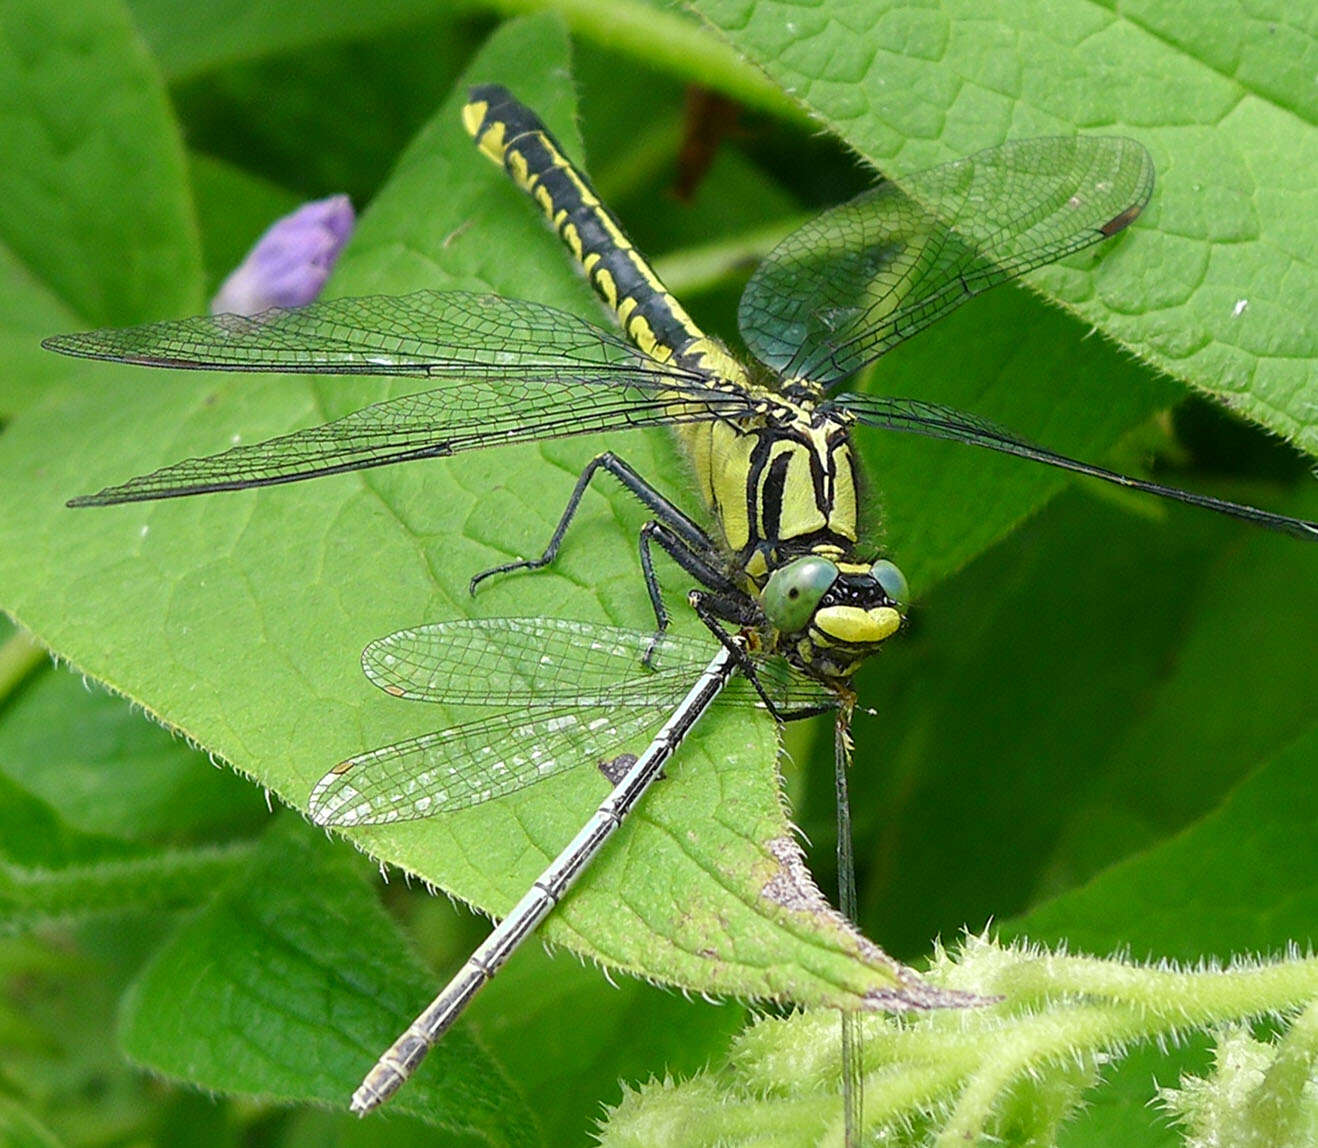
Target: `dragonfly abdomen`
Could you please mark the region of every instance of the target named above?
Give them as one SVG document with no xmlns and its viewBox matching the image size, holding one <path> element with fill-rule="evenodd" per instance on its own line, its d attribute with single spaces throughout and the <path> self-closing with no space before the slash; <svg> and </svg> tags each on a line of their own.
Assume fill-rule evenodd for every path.
<svg viewBox="0 0 1318 1148">
<path fill-rule="evenodd" d="M 568 158 L 541 120 L 500 85 L 473 87 L 463 113 L 464 125 L 486 155 L 503 166 L 514 180 L 536 202 L 586 274 L 591 285 L 614 313 L 631 341 L 646 354 L 660 362 L 674 362 L 742 382 L 746 372 L 718 343 L 705 336 L 631 243 L 618 221 L 601 201 L 586 177 Z"/>
</svg>

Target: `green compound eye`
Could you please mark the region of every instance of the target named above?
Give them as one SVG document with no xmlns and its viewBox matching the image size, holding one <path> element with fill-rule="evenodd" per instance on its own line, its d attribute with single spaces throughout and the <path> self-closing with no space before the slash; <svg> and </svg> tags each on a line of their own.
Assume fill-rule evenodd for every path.
<svg viewBox="0 0 1318 1148">
<path fill-rule="evenodd" d="M 906 578 L 895 564 L 887 560 L 878 560 L 872 566 L 871 573 L 891 601 L 900 609 L 904 609 L 909 603 L 909 588 Z"/>
<path fill-rule="evenodd" d="M 838 577 L 838 568 L 832 561 L 818 557 L 806 557 L 794 561 L 774 572 L 767 582 L 762 597 L 762 606 L 770 622 L 777 630 L 787 633 L 799 632 L 807 625 L 823 597 Z"/>
</svg>

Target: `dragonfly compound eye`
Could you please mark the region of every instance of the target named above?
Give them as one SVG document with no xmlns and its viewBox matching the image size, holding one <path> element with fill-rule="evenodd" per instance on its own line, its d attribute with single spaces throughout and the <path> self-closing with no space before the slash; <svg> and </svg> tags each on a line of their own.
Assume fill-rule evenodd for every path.
<svg viewBox="0 0 1318 1148">
<path fill-rule="evenodd" d="M 835 583 L 839 575 L 838 566 L 828 559 L 813 556 L 798 559 L 774 571 L 766 584 L 762 597 L 762 606 L 771 624 L 778 630 L 785 633 L 795 633 L 804 629 L 810 621 L 824 596 Z"/>
<path fill-rule="evenodd" d="M 909 604 L 910 594 L 906 578 L 895 564 L 887 560 L 879 560 L 873 563 L 871 573 L 889 599 L 903 613 Z"/>
</svg>

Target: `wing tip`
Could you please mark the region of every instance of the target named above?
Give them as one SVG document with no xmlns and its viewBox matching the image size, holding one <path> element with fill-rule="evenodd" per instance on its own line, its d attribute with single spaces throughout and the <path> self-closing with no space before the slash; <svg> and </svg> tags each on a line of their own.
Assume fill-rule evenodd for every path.
<svg viewBox="0 0 1318 1148">
<path fill-rule="evenodd" d="M 1098 228 L 1099 233 L 1105 238 L 1113 236 L 1124 230 L 1139 217 L 1143 210 L 1147 200 L 1143 199 L 1128 206 L 1111 219 Z"/>
<path fill-rule="evenodd" d="M 115 505 L 142 499 L 124 495 L 118 488 L 110 487 L 94 493 L 76 496 L 65 501 L 65 507 L 75 509 Z"/>
<path fill-rule="evenodd" d="M 356 816 L 356 810 L 351 804 L 360 797 L 355 787 L 342 781 L 343 775 L 349 771 L 355 763 L 354 759 L 348 759 L 336 765 L 316 782 L 308 796 L 307 811 L 312 822 L 321 828 L 348 827 L 362 823 Z"/>
</svg>

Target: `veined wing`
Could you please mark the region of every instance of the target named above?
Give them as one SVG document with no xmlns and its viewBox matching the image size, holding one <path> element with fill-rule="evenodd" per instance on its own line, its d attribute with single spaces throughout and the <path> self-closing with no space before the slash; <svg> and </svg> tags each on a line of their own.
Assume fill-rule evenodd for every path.
<svg viewBox="0 0 1318 1148">
<path fill-rule="evenodd" d="M 666 634 L 656 640 L 652 633 L 570 620 L 547 618 L 495 618 L 451 621 L 402 630 L 368 644 L 362 656 L 366 677 L 391 695 L 405 699 L 457 704 L 577 707 L 670 707 L 675 693 L 679 699 L 708 663 L 713 649 L 712 639 Z M 832 708 L 837 696 L 821 684 L 794 671 L 779 658 L 757 663 L 757 678 L 776 706 L 787 713 Z M 729 704 L 752 706 L 762 704 L 751 690 L 734 686 L 723 694 Z M 649 666 L 643 661 L 653 642 Z"/>
<path fill-rule="evenodd" d="M 753 354 L 784 377 L 834 385 L 982 291 L 1103 240 L 1130 225 L 1148 200 L 1153 186 L 1153 162 L 1141 144 L 1121 137 L 1053 137 L 1012 142 L 875 188 L 813 219 L 788 237 L 761 263 L 741 297 L 739 327 Z"/>
<path fill-rule="evenodd" d="M 500 618 L 453 621 L 399 631 L 369 644 L 362 660 L 369 680 L 396 697 L 424 701 L 522 706 L 520 710 L 464 723 L 349 758 L 316 783 L 308 802 L 312 817 L 318 824 L 348 826 L 410 820 L 467 807 L 514 792 L 586 761 L 600 761 L 660 723 L 689 690 L 708 664 L 713 641 L 666 635 L 657 642 L 652 670 L 641 663 L 653 637 L 649 633 L 567 620 Z M 836 706 L 836 694 L 793 670 L 780 658 L 757 664 L 762 687 L 789 717 Z M 718 702 L 752 708 L 762 703 L 746 683 L 734 681 Z"/>
<path fill-rule="evenodd" d="M 332 301 L 297 310 L 279 310 L 251 319 L 223 316 L 61 337 L 46 344 L 70 353 L 169 367 L 427 376 L 445 379 L 445 386 L 379 402 L 338 420 L 199 459 L 190 459 L 70 502 L 75 506 L 102 505 L 260 486 L 522 441 L 745 414 L 753 401 L 725 388 L 708 388 L 702 375 L 652 361 L 615 336 L 563 311 L 527 302 L 465 293 L 420 292 L 410 296 Z"/>
<path fill-rule="evenodd" d="M 1318 541 L 1318 523 L 1287 516 L 1132 477 L 1068 457 L 1036 445 L 991 422 L 942 405 L 911 399 L 844 393 L 829 399 L 829 405 L 851 412 L 861 424 L 966 443 L 1031 460 L 1214 511 L 1301 538 Z"/>
<path fill-rule="evenodd" d="M 512 793 L 586 761 L 607 759 L 612 752 L 661 723 L 668 708 L 679 702 L 692 683 L 674 682 L 674 691 L 664 704 L 606 710 L 564 706 L 501 715 L 465 723 L 354 756 L 334 768 L 315 785 L 308 801 L 311 818 L 320 825 L 354 826 L 412 820 L 465 808 Z"/>
<path fill-rule="evenodd" d="M 69 355 L 175 369 L 324 374 L 437 376 L 449 373 L 488 375 L 500 373 L 577 368 L 594 376 L 618 368 L 628 374 L 640 363 L 651 365 L 626 340 L 571 313 L 545 305 L 489 294 L 425 290 L 401 296 L 372 296 L 321 301 L 299 308 L 276 308 L 254 316 L 216 315 L 51 337 L 42 342 L 45 348 Z"/>
</svg>

